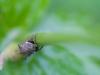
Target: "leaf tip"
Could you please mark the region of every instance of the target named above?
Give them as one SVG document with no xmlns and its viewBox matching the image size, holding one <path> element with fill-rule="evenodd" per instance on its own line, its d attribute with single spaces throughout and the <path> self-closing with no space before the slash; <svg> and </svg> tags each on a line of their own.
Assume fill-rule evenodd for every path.
<svg viewBox="0 0 100 75">
<path fill-rule="evenodd" d="M 3 57 L 4 56 L 0 55 L 0 71 L 2 71 L 4 62 Z"/>
</svg>

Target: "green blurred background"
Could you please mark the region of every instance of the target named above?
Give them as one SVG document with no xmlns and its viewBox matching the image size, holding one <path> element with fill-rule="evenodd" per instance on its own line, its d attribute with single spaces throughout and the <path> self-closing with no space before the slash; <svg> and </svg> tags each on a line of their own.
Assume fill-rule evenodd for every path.
<svg viewBox="0 0 100 75">
<path fill-rule="evenodd" d="M 100 43 L 100 0 L 0 0 L 0 51 L 4 51 L 6 47 L 13 42 L 18 42 L 26 36 L 31 33 L 42 32 L 59 32 L 73 34 L 87 35 L 91 35 L 98 40 L 94 40 Z M 45 46 L 41 51 L 30 57 L 25 61 L 23 62 L 18 62 L 17 64 L 13 63 L 7 63 L 2 71 L 0 71 L 0 75 L 100 75 L 100 44 L 92 43 L 88 43 L 75 42 L 71 43 L 62 43 L 54 44 L 49 46 Z"/>
</svg>

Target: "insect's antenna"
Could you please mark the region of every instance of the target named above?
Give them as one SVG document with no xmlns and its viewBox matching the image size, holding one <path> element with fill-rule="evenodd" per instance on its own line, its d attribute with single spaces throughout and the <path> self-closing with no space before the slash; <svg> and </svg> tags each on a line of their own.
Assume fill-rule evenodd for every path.
<svg viewBox="0 0 100 75">
<path fill-rule="evenodd" d="M 36 34 L 34 34 L 31 36 L 30 37 L 28 40 L 28 42 L 35 43 L 36 43 Z"/>
<path fill-rule="evenodd" d="M 34 34 L 32 35 L 33 39 L 32 40 L 36 43 L 37 43 L 36 40 L 36 34 Z"/>
</svg>

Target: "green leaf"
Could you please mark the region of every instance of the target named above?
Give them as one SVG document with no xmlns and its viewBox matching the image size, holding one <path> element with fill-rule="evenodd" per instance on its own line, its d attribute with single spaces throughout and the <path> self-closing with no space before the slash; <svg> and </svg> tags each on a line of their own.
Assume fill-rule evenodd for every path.
<svg viewBox="0 0 100 75">
<path fill-rule="evenodd" d="M 0 70 L 0 75 L 100 75 L 100 47 L 98 47 L 97 43 L 100 42 L 100 1 L 98 0 L 0 0 L 0 51 L 6 50 L 5 49 L 10 43 L 25 39 L 25 36 L 32 33 L 42 31 L 47 32 L 49 31 L 53 33 L 53 32 L 57 32 L 72 33 L 72 35 L 76 33 L 80 33 L 81 35 L 88 34 L 86 35 L 91 35 L 93 39 L 97 39 L 93 41 L 93 42 L 97 42 L 89 46 L 84 40 L 85 47 L 82 43 L 78 44 L 72 40 L 72 43 L 74 43 L 74 47 L 71 43 L 70 47 L 70 49 L 68 45 L 58 44 L 56 45 L 52 44 L 49 46 L 44 46 L 43 50 L 32 55 L 25 60 L 17 62 L 13 62 L 9 61 L 5 63 L 4 68 L 1 72 Z M 76 37 L 71 36 L 70 38 L 68 35 L 69 39 L 75 39 Z M 52 42 L 55 43 L 55 41 L 60 39 L 58 39 L 54 38 Z M 91 42 L 89 43 L 88 44 L 92 44 L 92 40 L 88 42 Z M 60 38 L 60 35 L 56 37 Z M 48 41 L 46 42 L 50 41 L 52 40 L 46 40 Z M 69 44 L 68 42 L 65 44 Z M 68 38 L 63 38 L 66 39 Z"/>
</svg>

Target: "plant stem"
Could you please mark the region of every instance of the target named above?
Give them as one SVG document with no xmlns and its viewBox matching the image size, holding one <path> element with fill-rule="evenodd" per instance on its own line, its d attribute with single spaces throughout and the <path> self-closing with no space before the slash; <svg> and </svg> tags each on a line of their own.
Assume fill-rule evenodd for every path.
<svg viewBox="0 0 100 75">
<path fill-rule="evenodd" d="M 40 44 L 41 45 L 51 45 L 55 43 L 66 42 L 66 43 L 73 42 L 80 42 L 91 43 L 100 44 L 99 40 L 96 39 L 96 40 L 92 37 L 83 35 L 75 34 L 60 33 L 36 33 L 36 42 Z M 1 53 L 2 57 L 6 60 L 9 60 L 10 59 L 15 61 L 23 57 L 20 53 L 20 51 L 18 47 L 18 44 L 12 44 L 11 47 L 9 47 L 4 51 Z"/>
<path fill-rule="evenodd" d="M 92 44 L 90 43 L 95 44 L 100 44 L 99 40 L 100 41 L 99 39 L 96 39 L 92 37 L 94 36 L 89 36 L 77 34 L 73 34 L 59 33 L 37 33 L 36 36 L 36 41 L 41 44 L 45 44 L 48 45 L 46 44 L 60 43 L 64 43 L 77 42 L 89 43 Z"/>
</svg>

